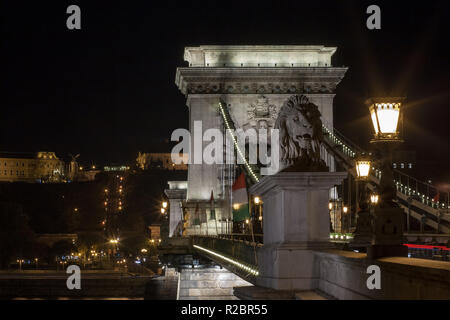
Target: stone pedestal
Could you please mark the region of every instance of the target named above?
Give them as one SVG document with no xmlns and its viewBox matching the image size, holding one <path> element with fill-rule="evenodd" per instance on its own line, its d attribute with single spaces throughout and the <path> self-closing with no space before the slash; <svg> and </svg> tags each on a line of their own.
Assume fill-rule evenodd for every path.
<svg viewBox="0 0 450 320">
<path fill-rule="evenodd" d="M 370 259 L 376 259 L 384 257 L 407 256 L 408 249 L 403 244 L 403 217 L 404 211 L 400 208 L 391 208 L 388 207 L 384 208 L 376 208 L 374 212 L 373 229 L 373 234 L 371 244 L 367 250 L 367 257 Z"/>
<path fill-rule="evenodd" d="M 371 243 L 373 235 L 372 224 L 372 216 L 370 212 L 366 210 L 361 210 L 358 214 L 356 229 L 355 231 L 353 240 L 349 244 L 350 248 L 358 249 L 362 248 L 365 249 L 372 244 Z"/>
<path fill-rule="evenodd" d="M 319 275 L 318 261 L 314 258 L 313 251 L 330 248 L 330 223 L 328 207 L 330 188 L 340 183 L 347 177 L 347 173 L 309 172 L 282 172 L 275 175 L 265 177 L 250 189 L 251 193 L 262 198 L 264 205 L 263 215 L 264 223 L 264 246 L 260 251 L 258 256 L 259 276 L 257 280 L 257 285 L 280 290 L 309 290 L 317 288 Z"/>
<path fill-rule="evenodd" d="M 186 199 L 186 189 L 168 189 L 164 191 L 169 200 L 169 237 L 177 236 L 181 236 L 181 234 L 174 234 L 179 224 L 182 224 L 183 216 L 182 205 L 182 201 Z M 169 184 L 170 186 L 170 181 Z"/>
</svg>

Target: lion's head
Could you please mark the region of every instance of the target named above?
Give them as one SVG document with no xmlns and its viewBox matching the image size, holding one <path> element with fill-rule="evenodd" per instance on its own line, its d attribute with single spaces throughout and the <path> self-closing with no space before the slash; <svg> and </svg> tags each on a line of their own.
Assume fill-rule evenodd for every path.
<svg viewBox="0 0 450 320">
<path fill-rule="evenodd" d="M 287 166 L 291 165 L 297 162 L 301 162 L 309 166 L 314 163 L 318 164 L 322 164 L 320 157 L 320 145 L 322 138 L 322 123 L 320 119 L 321 115 L 316 105 L 310 103 L 307 97 L 303 95 L 293 95 L 282 105 L 275 124 L 275 128 L 279 130 L 281 158 L 282 163 Z"/>
</svg>

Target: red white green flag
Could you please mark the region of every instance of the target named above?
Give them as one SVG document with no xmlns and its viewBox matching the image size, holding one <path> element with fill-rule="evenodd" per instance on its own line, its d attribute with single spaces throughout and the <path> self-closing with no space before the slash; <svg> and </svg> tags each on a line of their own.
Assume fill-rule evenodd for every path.
<svg viewBox="0 0 450 320">
<path fill-rule="evenodd" d="M 249 207 L 245 176 L 244 172 L 243 171 L 239 177 L 236 180 L 232 187 L 232 195 L 233 217 L 233 221 L 242 221 L 249 218 Z"/>
</svg>

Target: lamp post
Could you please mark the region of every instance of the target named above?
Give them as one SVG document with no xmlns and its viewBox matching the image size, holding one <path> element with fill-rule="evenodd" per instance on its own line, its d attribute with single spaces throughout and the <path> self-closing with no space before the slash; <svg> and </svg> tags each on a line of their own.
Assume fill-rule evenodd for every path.
<svg viewBox="0 0 450 320">
<path fill-rule="evenodd" d="M 374 130 L 374 138 L 370 141 L 377 151 L 382 172 L 380 183 L 380 198 L 382 206 L 393 206 L 393 201 L 396 197 L 396 187 L 394 183 L 392 164 L 392 152 L 397 146 L 403 142 L 399 130 L 399 126 L 402 126 L 404 109 L 403 104 L 404 98 L 371 98 L 366 101 L 367 106 L 368 105 Z"/>
<path fill-rule="evenodd" d="M 356 207 L 360 209 L 365 210 L 367 207 L 366 186 L 369 176 L 372 163 L 370 155 L 364 154 L 365 153 L 358 155 L 355 161 L 355 167 L 357 175 L 356 182 L 359 186 L 358 187 L 359 192 L 356 199 L 357 204 Z"/>
<path fill-rule="evenodd" d="M 262 206 L 262 201 L 260 197 L 259 196 L 255 196 L 254 198 L 254 202 L 256 207 L 256 210 L 255 210 L 258 216 L 258 220 L 260 223 L 260 228 L 261 234 L 263 231 L 263 223 Z"/>
<path fill-rule="evenodd" d="M 161 226 L 161 229 L 160 234 L 164 241 L 169 237 L 170 230 L 169 211 L 169 204 L 166 200 L 162 201 L 160 211 L 163 217 L 163 222 Z"/>
<path fill-rule="evenodd" d="M 394 201 L 397 191 L 394 181 L 394 176 L 392 166 L 392 152 L 402 141 L 400 129 L 403 125 L 403 118 L 404 108 L 403 101 L 406 99 L 402 97 L 384 97 L 380 98 L 371 98 L 366 101 L 374 129 L 374 136 L 371 142 L 375 149 L 381 171 L 381 176 L 379 186 L 379 199 L 377 199 L 377 204 L 373 211 L 374 215 L 372 224 L 373 230 L 371 244 L 368 248 L 368 257 L 374 259 L 389 256 L 407 256 L 407 247 L 402 245 L 403 235 L 403 211 Z"/>
<path fill-rule="evenodd" d="M 355 248 L 366 248 L 370 245 L 372 236 L 372 216 L 368 209 L 368 198 L 366 186 L 369 176 L 372 163 L 370 155 L 364 154 L 359 154 L 355 160 L 356 177 L 355 181 L 358 192 L 356 196 L 356 207 L 358 211 L 356 214 L 356 228 L 354 237 L 350 244 L 350 247 Z"/>
</svg>

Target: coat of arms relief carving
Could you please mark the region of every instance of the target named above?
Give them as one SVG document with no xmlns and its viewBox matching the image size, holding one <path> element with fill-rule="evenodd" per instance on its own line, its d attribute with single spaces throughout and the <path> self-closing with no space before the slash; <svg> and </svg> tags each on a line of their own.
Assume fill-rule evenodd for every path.
<svg viewBox="0 0 450 320">
<path fill-rule="evenodd" d="M 263 95 L 260 95 L 256 100 L 247 107 L 247 112 L 248 122 L 246 126 L 251 127 L 257 129 L 270 129 L 274 127 L 275 121 L 277 117 L 278 112 L 278 108 L 274 105 L 269 103 L 269 99 Z"/>
</svg>

